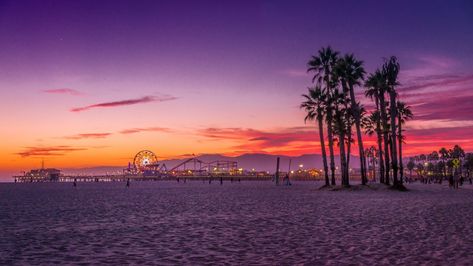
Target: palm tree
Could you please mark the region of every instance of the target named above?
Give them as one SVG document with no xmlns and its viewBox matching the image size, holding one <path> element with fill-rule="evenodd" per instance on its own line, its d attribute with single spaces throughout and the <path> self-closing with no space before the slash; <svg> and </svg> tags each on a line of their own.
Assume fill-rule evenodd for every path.
<svg viewBox="0 0 473 266">
<path fill-rule="evenodd" d="M 449 159 L 450 159 L 450 155 L 448 150 L 446 148 L 442 147 L 439 151 L 440 157 L 443 163 L 442 174 L 444 179 L 445 179 L 447 175 L 447 171 L 446 167 L 448 165 L 446 164 Z"/>
<path fill-rule="evenodd" d="M 393 178 L 393 186 L 397 188 L 401 188 L 398 182 L 398 171 L 397 152 L 396 129 L 396 122 L 397 114 L 396 101 L 397 93 L 395 89 L 396 86 L 399 85 L 398 78 L 400 67 L 396 57 L 392 56 L 383 66 L 383 73 L 386 79 L 387 90 L 389 94 L 390 102 L 390 112 L 391 124 L 390 122 L 391 129 L 392 153 L 391 160 L 392 158 Z"/>
<path fill-rule="evenodd" d="M 413 118 L 413 114 L 410 108 L 410 106 L 407 106 L 404 102 L 398 101 L 397 104 L 398 122 L 398 126 L 399 148 L 399 153 L 400 175 L 400 182 L 402 185 L 403 181 L 403 172 L 404 172 L 402 156 L 402 145 L 404 138 L 402 134 L 402 126 L 406 121 L 411 119 Z"/>
<path fill-rule="evenodd" d="M 378 132 L 377 123 L 377 115 L 376 117 L 377 112 L 372 112 L 371 114 L 362 118 L 362 128 L 364 129 L 364 133 L 370 136 Z M 366 148 L 368 149 L 365 150 L 365 154 L 368 159 L 368 153 L 371 157 L 375 155 L 371 154 L 371 149 Z M 381 179 L 380 182 L 384 182 L 384 171 L 381 171 L 380 174 Z M 380 148 L 381 143 L 379 139 L 378 140 L 378 145 Z M 369 159 L 368 161 L 368 167 L 367 169 L 369 173 Z M 379 156 L 379 154 L 377 151 L 376 155 Z M 383 166 L 382 163 L 381 166 Z M 381 159 L 382 161 L 382 156 Z"/>
<path fill-rule="evenodd" d="M 338 141 L 340 152 L 340 162 L 341 166 L 340 168 L 342 179 L 342 185 L 348 187 L 349 185 L 349 177 L 348 168 L 345 149 L 345 137 L 348 131 L 348 122 L 346 119 L 347 113 L 350 111 L 347 107 L 348 98 L 347 100 L 346 94 L 340 92 L 336 89 L 332 95 L 334 104 L 334 126 L 333 124 L 334 131 L 338 136 Z"/>
<path fill-rule="evenodd" d="M 354 139 L 352 137 L 352 128 L 355 122 L 354 121 L 353 116 L 349 113 L 351 112 L 346 112 L 345 117 L 347 125 L 347 133 L 345 139 L 346 139 L 347 147 L 347 156 L 346 154 L 347 160 L 347 168 L 346 170 L 348 174 L 350 170 L 349 164 L 350 166 L 351 148 L 351 144 L 354 143 Z M 364 109 L 362 109 L 362 114 L 364 114 Z"/>
<path fill-rule="evenodd" d="M 415 164 L 412 158 L 411 158 L 407 164 L 407 169 L 408 167 L 410 177 L 408 178 L 412 179 L 412 170 L 414 169 L 415 165 Z"/>
<path fill-rule="evenodd" d="M 366 149 L 365 152 L 366 157 L 367 161 L 367 177 L 370 177 L 373 182 L 376 178 L 376 155 L 377 151 L 375 147 L 374 146 L 370 146 L 372 147 Z"/>
<path fill-rule="evenodd" d="M 359 151 L 362 184 L 364 185 L 367 183 L 366 170 L 366 162 L 363 145 L 361 129 L 361 109 L 359 105 L 356 101 L 354 90 L 354 86 L 359 86 L 364 78 L 365 73 L 366 73 L 363 67 L 363 62 L 356 59 L 353 54 L 348 54 L 339 60 L 337 64 L 336 72 L 342 84 L 344 91 L 349 89 L 349 94 L 351 105 L 351 113 L 354 117 Z"/>
<path fill-rule="evenodd" d="M 328 186 L 330 185 L 328 173 L 328 168 L 326 150 L 325 145 L 323 125 L 324 115 L 324 106 L 326 97 L 322 90 L 320 86 L 316 86 L 313 88 L 309 88 L 308 91 L 309 91 L 308 95 L 302 95 L 306 100 L 301 104 L 301 108 L 303 108 L 306 110 L 307 114 L 304 120 L 306 122 L 307 120 L 311 121 L 316 119 L 318 123 L 319 132 L 319 136 L 323 161 L 324 172 L 325 178 L 325 185 Z"/>
<path fill-rule="evenodd" d="M 365 95 L 375 100 L 376 106 L 375 118 L 376 120 L 376 129 L 378 145 L 378 153 L 380 168 L 379 167 L 380 175 L 380 182 L 389 185 L 389 176 L 390 168 L 388 148 L 387 124 L 386 109 L 386 105 L 384 95 L 386 88 L 385 79 L 383 74 L 380 70 L 376 70 L 373 74 L 370 75 L 365 83 L 366 90 Z M 383 151 L 382 144 L 383 139 L 384 141 L 384 149 Z"/>
<path fill-rule="evenodd" d="M 439 173 L 440 168 L 438 167 L 442 165 L 439 162 L 439 155 L 437 151 L 433 151 L 427 156 L 429 161 L 433 166 L 434 178 L 437 179 L 438 182 L 441 183 L 441 177 L 439 182 L 438 178 L 440 176 Z"/>
<path fill-rule="evenodd" d="M 325 87 L 324 93 L 328 96 L 327 102 L 325 106 L 326 110 L 327 130 L 328 137 L 329 143 L 330 163 L 331 177 L 332 185 L 335 185 L 335 162 L 334 158 L 333 137 L 332 127 L 333 123 L 333 111 L 332 102 L 329 96 L 333 93 L 334 84 L 333 83 L 334 68 L 338 59 L 338 52 L 335 51 L 330 47 L 319 49 L 317 56 L 312 56 L 311 60 L 308 63 L 308 68 L 307 72 L 314 72 L 313 82 L 317 80 L 320 85 L 324 83 Z"/>
</svg>

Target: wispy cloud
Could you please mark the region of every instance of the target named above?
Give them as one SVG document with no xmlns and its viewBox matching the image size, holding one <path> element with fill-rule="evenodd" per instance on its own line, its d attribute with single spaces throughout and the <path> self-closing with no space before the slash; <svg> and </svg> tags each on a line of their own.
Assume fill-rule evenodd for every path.
<svg viewBox="0 0 473 266">
<path fill-rule="evenodd" d="M 402 92 L 409 92 L 414 91 L 419 92 L 419 90 L 431 88 L 435 88 L 439 87 L 445 89 L 450 88 L 450 86 L 455 85 L 468 84 L 469 82 L 473 82 L 473 75 L 467 75 L 463 76 L 455 75 L 437 75 L 433 76 L 427 76 L 422 78 L 418 78 L 414 81 L 408 82 L 407 86 L 403 86 L 398 89 Z"/>
<path fill-rule="evenodd" d="M 419 77 L 442 75 L 453 72 L 461 65 L 459 61 L 453 58 L 446 57 L 442 55 L 415 55 L 413 56 L 415 64 L 410 68 L 401 70 L 400 75 L 403 82 L 408 80 L 415 79 Z"/>
<path fill-rule="evenodd" d="M 161 102 L 175 100 L 178 98 L 173 96 L 168 95 L 164 95 L 162 96 L 145 96 L 140 98 L 134 99 L 121 100 L 119 101 L 106 102 L 95 104 L 89 105 L 87 106 L 74 108 L 69 111 L 73 112 L 80 112 L 96 108 L 108 108 L 140 104 L 154 102 Z"/>
<path fill-rule="evenodd" d="M 289 128 L 278 129 L 270 131 L 266 131 L 248 128 L 206 128 L 198 131 L 200 136 L 210 139 L 217 140 L 224 140 L 232 142 L 235 145 L 230 148 L 234 151 L 239 151 L 242 153 L 250 152 L 265 153 L 275 153 L 291 155 L 296 154 L 302 154 L 306 152 L 314 153 L 320 151 L 319 143 L 315 129 L 308 127 L 291 127 Z"/>
<path fill-rule="evenodd" d="M 150 127 L 146 128 L 135 128 L 125 129 L 119 132 L 122 134 L 131 134 L 143 132 L 164 132 L 168 133 L 173 131 L 169 128 L 159 127 Z"/>
<path fill-rule="evenodd" d="M 43 156 L 41 157 L 50 156 L 62 156 L 68 153 L 76 151 L 79 151 L 88 150 L 85 148 L 74 147 L 62 145 L 60 146 L 50 146 L 46 147 L 46 146 L 25 147 L 23 151 L 18 152 L 17 155 L 19 155 L 22 157 L 30 157 Z"/>
<path fill-rule="evenodd" d="M 81 139 L 102 139 L 110 136 L 111 135 L 113 134 L 109 133 L 86 133 L 84 134 L 79 134 L 63 137 L 66 139 L 78 140 Z"/>
<path fill-rule="evenodd" d="M 416 120 L 411 123 L 408 123 L 405 129 L 408 130 L 434 129 L 443 128 L 441 129 L 450 128 L 469 127 L 473 127 L 473 120 L 463 120 L 441 119 L 432 119 L 430 120 Z"/>
<path fill-rule="evenodd" d="M 67 88 L 59 88 L 57 89 L 50 89 L 44 90 L 41 92 L 52 94 L 67 94 L 76 96 L 81 95 L 83 95 L 83 93 L 79 91 L 73 89 Z"/>
<path fill-rule="evenodd" d="M 301 69 L 285 69 L 287 70 L 280 71 L 280 73 L 286 76 L 294 78 L 300 78 L 302 77 L 306 78 L 310 76 L 305 70 Z"/>
</svg>

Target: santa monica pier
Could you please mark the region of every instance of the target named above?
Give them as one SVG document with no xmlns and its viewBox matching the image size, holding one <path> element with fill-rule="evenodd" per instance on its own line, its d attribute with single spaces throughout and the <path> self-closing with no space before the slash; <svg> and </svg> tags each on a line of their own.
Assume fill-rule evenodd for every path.
<svg viewBox="0 0 473 266">
<path fill-rule="evenodd" d="M 148 150 L 142 150 L 135 155 L 133 161 L 119 173 L 95 175 L 96 174 L 63 174 L 60 169 L 52 168 L 44 168 L 44 163 L 40 169 L 34 169 L 17 176 L 13 176 L 15 182 L 91 182 L 114 181 L 128 181 L 132 180 L 136 181 L 181 180 L 209 180 L 210 183 L 212 179 L 223 181 L 224 180 L 236 181 L 243 180 L 274 180 L 278 182 L 280 176 L 284 177 L 289 171 L 291 176 L 300 179 L 318 179 L 321 175 L 320 170 L 316 169 L 309 169 L 305 170 L 300 167 L 295 171 L 290 171 L 290 165 L 287 173 L 280 170 L 279 159 L 275 162 L 275 172 L 248 170 L 238 167 L 237 161 L 218 160 L 209 162 L 205 162 L 194 156 L 183 161 L 169 168 L 165 163 L 159 163 L 156 154 Z"/>
</svg>

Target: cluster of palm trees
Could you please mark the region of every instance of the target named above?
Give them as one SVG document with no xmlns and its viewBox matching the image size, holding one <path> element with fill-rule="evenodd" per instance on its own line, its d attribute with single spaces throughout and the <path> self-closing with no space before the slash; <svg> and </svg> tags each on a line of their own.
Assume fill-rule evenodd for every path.
<svg viewBox="0 0 473 266">
<path fill-rule="evenodd" d="M 398 188 L 402 187 L 403 177 L 402 153 L 403 131 L 401 125 L 413 117 L 409 107 L 399 101 L 395 88 L 399 85 L 398 78 L 400 67 L 396 57 L 392 57 L 385 61 L 381 68 L 371 74 L 365 79 L 366 72 L 363 67 L 363 61 L 356 59 L 353 54 L 342 55 L 330 47 L 320 49 L 308 62 L 308 72 L 313 73 L 312 86 L 308 89 L 308 93 L 303 95 L 304 99 L 301 106 L 307 113 L 305 121 L 317 121 L 324 168 L 326 186 L 335 185 L 335 144 L 339 148 L 341 182 L 343 186 L 350 186 L 349 168 L 352 143 L 356 142 L 352 137 L 356 133 L 356 140 L 360 162 L 361 181 L 363 185 L 367 184 L 367 158 L 363 143 L 363 134 L 377 134 L 378 146 L 376 152 L 379 169 L 380 181 L 389 185 L 392 176 L 394 186 Z M 364 108 L 357 100 L 355 94 L 355 87 L 366 87 L 365 95 L 374 101 L 376 108 L 369 115 Z M 327 133 L 328 147 L 328 157 L 327 155 L 325 139 L 325 128 Z M 399 169 L 402 174 L 398 179 Z"/>
<path fill-rule="evenodd" d="M 438 151 L 434 151 L 429 154 L 421 154 L 416 156 L 410 157 L 407 167 L 409 171 L 409 177 L 413 180 L 412 173 L 414 170 L 420 180 L 426 183 L 432 182 L 441 184 L 443 180 L 447 179 L 455 174 L 463 175 L 469 178 L 473 169 L 473 153 L 465 153 L 463 149 L 459 145 L 455 145 L 452 149 L 447 149 L 443 147 Z M 456 166 L 455 163 L 456 159 L 458 160 Z"/>
</svg>

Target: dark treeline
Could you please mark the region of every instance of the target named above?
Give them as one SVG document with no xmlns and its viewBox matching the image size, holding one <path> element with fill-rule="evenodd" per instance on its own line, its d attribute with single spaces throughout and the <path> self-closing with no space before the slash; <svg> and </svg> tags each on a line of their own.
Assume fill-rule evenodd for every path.
<svg viewBox="0 0 473 266">
<path fill-rule="evenodd" d="M 308 93 L 303 95 L 304 100 L 301 105 L 307 114 L 304 121 L 314 121 L 318 128 L 323 162 L 325 182 L 325 186 L 336 185 L 335 172 L 336 168 L 334 157 L 336 148 L 340 156 L 340 168 L 341 182 L 343 186 L 350 186 L 350 156 L 352 152 L 352 143 L 357 143 L 360 165 L 361 181 L 363 185 L 367 184 L 369 175 L 375 180 L 376 172 L 369 169 L 376 169 L 375 165 L 379 164 L 378 171 L 379 181 L 398 189 L 403 189 L 403 179 L 402 144 L 404 139 L 402 125 L 413 116 L 409 106 L 400 101 L 396 89 L 399 85 L 398 76 L 400 69 L 400 65 L 397 58 L 393 56 L 385 60 L 381 67 L 371 74 L 367 74 L 363 66 L 363 62 L 351 54 L 342 55 L 330 47 L 320 49 L 309 61 L 307 71 L 313 74 L 312 86 L 308 89 Z M 363 88 L 366 96 L 374 102 L 376 108 L 368 113 L 356 98 L 355 88 Z M 376 134 L 377 140 L 377 147 L 364 148 L 363 141 L 363 134 L 371 135 Z"/>
<path fill-rule="evenodd" d="M 450 185 L 454 185 L 455 180 L 463 183 L 464 178 L 468 178 L 471 183 L 471 174 L 473 170 L 473 153 L 465 153 L 463 149 L 458 145 L 456 145 L 450 149 L 442 148 L 438 151 L 434 151 L 429 154 L 421 154 L 416 156 L 410 157 L 407 166 L 409 173 L 409 181 L 413 181 L 418 180 L 424 183 L 437 183 L 442 184 L 443 180 L 448 180 Z M 413 176 L 413 172 L 415 172 L 415 176 Z"/>
</svg>

